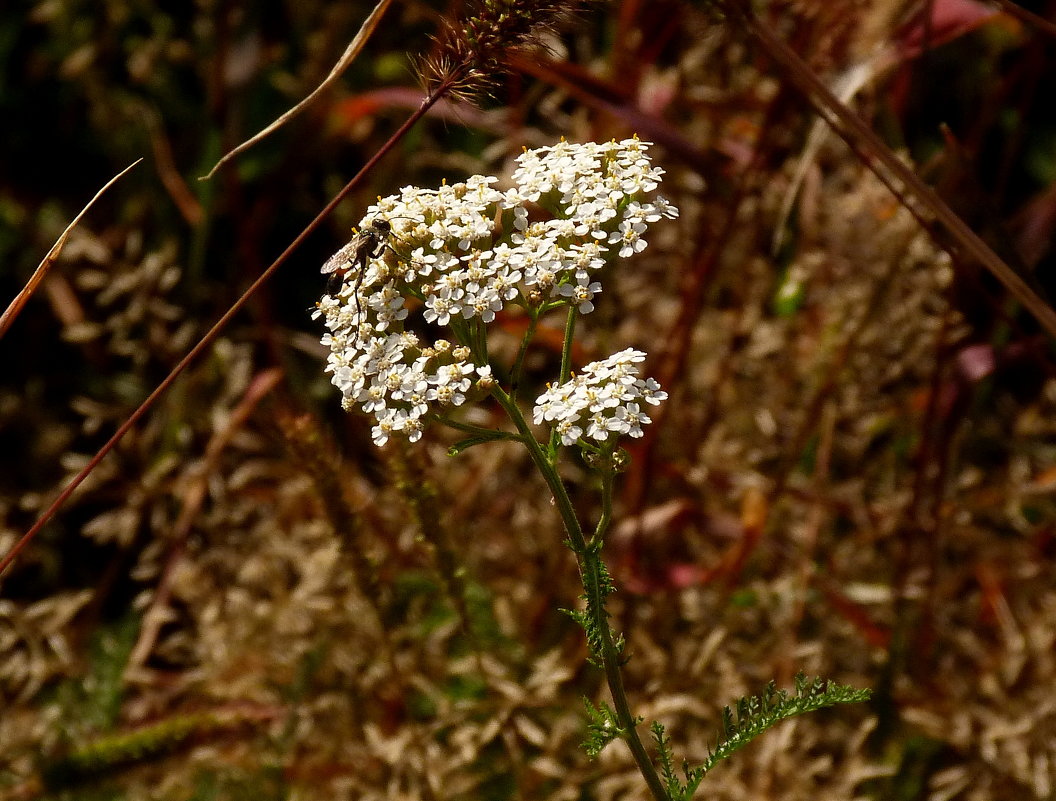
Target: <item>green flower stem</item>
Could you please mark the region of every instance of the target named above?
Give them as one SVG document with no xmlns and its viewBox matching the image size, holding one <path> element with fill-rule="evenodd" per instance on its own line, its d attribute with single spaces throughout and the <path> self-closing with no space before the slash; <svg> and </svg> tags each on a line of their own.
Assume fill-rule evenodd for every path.
<svg viewBox="0 0 1056 801">
<path fill-rule="evenodd" d="M 485 365 L 489 363 L 488 349 L 485 326 L 479 318 L 475 318 L 472 322 L 470 329 L 470 339 L 468 343 L 476 359 L 476 364 L 481 365 Z"/>
<path fill-rule="evenodd" d="M 539 318 L 539 314 L 530 314 L 528 327 L 524 335 L 511 371 L 511 397 L 516 399 L 517 392 L 521 381 L 524 360 L 526 356 L 529 345 L 535 334 Z"/>
<path fill-rule="evenodd" d="M 614 475 L 614 471 L 610 468 L 602 470 L 602 514 L 596 526 L 594 535 L 588 544 L 592 546 L 601 544 L 611 522 Z"/>
<path fill-rule="evenodd" d="M 570 379 L 571 373 L 571 355 L 575 329 L 578 313 L 576 306 L 573 304 L 568 307 L 565 327 L 560 376 L 558 383 L 564 384 Z"/>
<path fill-rule="evenodd" d="M 604 599 L 600 589 L 604 583 L 599 548 L 587 542 L 567 492 L 555 467 L 531 431 L 518 406 L 500 387 L 496 386 L 491 392 L 513 421 L 529 454 L 548 485 L 564 524 L 571 548 L 576 554 L 585 590 L 591 595 L 586 606 L 594 618 L 593 623 L 600 634 L 602 662 L 622 737 L 626 742 L 639 769 L 656 801 L 671 801 L 637 732 L 637 721 L 630 708 L 620 668 L 620 660 L 604 606 Z"/>
<path fill-rule="evenodd" d="M 571 360 L 572 348 L 577 317 L 577 310 L 574 305 L 570 305 L 567 312 L 562 353 L 562 359 L 558 383 L 563 384 L 570 380 L 571 374 Z M 560 436 L 555 428 L 551 433 L 549 444 L 549 453 L 555 456 L 560 446 Z"/>
</svg>

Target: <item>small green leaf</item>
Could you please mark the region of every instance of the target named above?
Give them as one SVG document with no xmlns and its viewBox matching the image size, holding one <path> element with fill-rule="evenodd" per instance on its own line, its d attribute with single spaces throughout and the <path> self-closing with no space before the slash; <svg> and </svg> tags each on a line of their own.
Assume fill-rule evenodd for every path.
<svg viewBox="0 0 1056 801">
<path fill-rule="evenodd" d="M 456 456 L 468 449 L 472 447 L 494 441 L 503 440 L 516 439 L 516 436 L 508 432 L 496 431 L 495 432 L 483 433 L 477 435 L 463 440 L 451 446 L 448 450 L 449 456 Z"/>
<path fill-rule="evenodd" d="M 582 744 L 590 758 L 596 758 L 601 751 L 610 743 L 622 735 L 623 731 L 618 724 L 615 711 L 607 703 L 603 702 L 599 706 L 595 706 L 584 696 L 584 703 L 589 720 L 587 725 L 588 733 L 586 738 Z"/>
<path fill-rule="evenodd" d="M 772 308 L 779 317 L 789 317 L 795 315 L 803 305 L 806 295 L 806 287 L 799 272 L 789 269 L 784 273 L 772 298 Z"/>
</svg>

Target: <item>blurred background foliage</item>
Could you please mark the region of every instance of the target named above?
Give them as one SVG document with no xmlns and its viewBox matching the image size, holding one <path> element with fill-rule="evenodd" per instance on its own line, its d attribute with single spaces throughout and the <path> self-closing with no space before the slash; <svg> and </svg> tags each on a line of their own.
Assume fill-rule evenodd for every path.
<svg viewBox="0 0 1056 801">
<path fill-rule="evenodd" d="M 579 586 L 543 487 L 515 448 L 496 444 L 450 460 L 442 431 L 415 448 L 373 448 L 367 421 L 340 413 L 308 311 L 324 287 L 317 270 L 376 196 L 478 173 L 508 175 L 522 146 L 640 136 L 651 141 L 682 219 L 660 226 L 646 253 L 616 267 L 583 331 L 581 363 L 631 345 L 650 352 L 649 369 L 671 394 L 622 481 L 609 561 L 619 589 L 611 611 L 628 638 L 627 684 L 638 713 L 664 720 L 677 752 L 699 763 L 714 738 L 723 704 L 801 670 L 876 689 L 874 703 L 788 722 L 708 777 L 701 798 L 1017 801 L 1056 798 L 1056 528 L 1056 397 L 1051 344 L 988 276 L 946 252 L 837 137 L 807 146 L 816 116 L 755 41 L 714 7 L 681 0 L 621 0 L 588 6 L 478 107 L 444 102 L 410 133 L 136 427 L 0 581 L 0 798 L 153 799 L 639 799 L 646 789 L 621 744 L 586 759 L 582 697 L 604 699 L 604 681 L 586 662 L 581 632 L 556 609 L 574 605 Z M 199 181 L 220 156 L 292 107 L 324 78 L 372 7 L 364 2 L 15 2 L 0 9 L 0 289 L 13 298 L 61 231 L 106 180 L 140 156 L 146 160 L 107 193 L 72 235 L 49 278 L 0 345 L 0 552 L 6 553 L 65 482 L 421 101 L 412 62 L 432 52 L 431 36 L 462 4 L 397 2 L 337 89 L 208 181 Z M 1052 27 L 1023 14 L 1056 15 L 1052 2 L 989 6 L 972 0 L 796 2 L 758 3 L 758 13 L 832 87 L 857 86 L 847 100 L 1045 298 L 1053 289 L 1056 189 L 1056 51 Z M 534 381 L 552 378 L 560 327 L 544 333 L 529 365 Z M 597 509 L 589 474 L 570 466 L 585 519 Z M 518 319 L 500 318 L 498 335 L 518 336 Z"/>
</svg>

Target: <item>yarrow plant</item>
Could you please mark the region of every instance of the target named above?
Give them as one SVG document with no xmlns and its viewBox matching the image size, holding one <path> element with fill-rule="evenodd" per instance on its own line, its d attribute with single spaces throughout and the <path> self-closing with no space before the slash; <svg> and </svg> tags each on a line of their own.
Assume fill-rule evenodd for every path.
<svg viewBox="0 0 1056 801">
<path fill-rule="evenodd" d="M 329 332 L 322 340 L 331 350 L 327 368 L 347 410 L 356 406 L 376 419 L 373 440 L 380 446 L 397 433 L 416 442 L 429 419 L 446 418 L 472 395 L 489 393 L 494 380 L 488 361 L 483 330 L 508 305 L 521 306 L 534 318 L 563 306 L 588 315 L 602 287 L 596 276 L 613 256 L 625 257 L 645 249 L 648 224 L 677 216 L 677 209 L 655 193 L 664 170 L 649 163 L 647 143 L 632 139 L 619 142 L 557 145 L 523 152 L 513 176 L 513 187 L 503 192 L 493 187 L 498 179 L 476 175 L 461 183 L 432 190 L 409 187 L 369 208 L 363 226 L 381 217 L 392 225 L 392 238 L 361 274 L 352 269 L 338 292 L 322 298 L 315 316 L 323 316 Z M 417 306 L 425 323 L 451 329 L 457 344 L 445 338 L 428 341 L 406 329 L 412 306 Z M 532 220 L 533 207 L 550 214 L 546 219 Z M 571 420 L 564 416 L 546 421 L 567 427 Z M 655 391 L 646 400 L 663 400 Z"/>
<path fill-rule="evenodd" d="M 657 382 L 638 373 L 646 353 L 628 348 L 572 372 L 571 357 L 576 320 L 594 310 L 604 266 L 645 250 L 649 225 L 679 216 L 677 209 L 657 193 L 664 171 L 650 162 L 647 143 L 634 138 L 618 142 L 556 145 L 523 152 L 506 191 L 495 188 L 496 178 L 478 176 L 434 190 L 408 187 L 370 207 L 360 225 L 364 232 L 326 265 L 344 279 L 318 302 L 315 314 L 329 329 L 321 341 L 330 348 L 327 369 L 347 411 L 357 409 L 374 417 L 373 440 L 379 447 L 395 437 L 417 442 L 428 424 L 441 422 L 471 435 L 451 451 L 501 438 L 522 443 L 551 491 L 582 576 L 584 608 L 569 613 L 584 627 L 593 663 L 604 671 L 614 704 L 589 705 L 587 750 L 592 756 L 614 739 L 624 739 L 655 799 L 689 799 L 710 766 L 779 720 L 817 707 L 866 697 L 861 693 L 833 683 L 799 683 L 794 699 L 770 689 L 765 701 L 742 699 L 736 719 L 727 715 L 717 748 L 701 766 L 677 777 L 663 725 L 652 724 L 659 772 L 642 741 L 622 683 L 623 639 L 611 630 L 605 601 L 614 588 L 600 553 L 611 519 L 612 481 L 627 459 L 619 444 L 623 437 L 641 437 L 650 418 L 645 411 L 668 398 Z M 534 402 L 532 421 L 551 430 L 547 440 L 538 440 L 516 398 L 525 356 L 542 315 L 563 309 L 566 315 L 561 373 Z M 577 446 L 602 479 L 602 513 L 591 536 L 584 532 L 557 469 L 562 447 Z M 493 370 L 488 349 L 487 327 L 508 307 L 521 307 L 529 322 L 514 363 Z M 517 433 L 479 427 L 455 420 L 454 413 L 472 400 L 491 395 L 508 415 Z"/>
</svg>

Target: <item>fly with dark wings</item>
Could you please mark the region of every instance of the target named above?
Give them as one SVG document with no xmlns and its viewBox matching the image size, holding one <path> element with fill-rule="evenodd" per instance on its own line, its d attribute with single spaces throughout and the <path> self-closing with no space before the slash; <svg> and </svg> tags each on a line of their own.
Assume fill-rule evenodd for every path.
<svg viewBox="0 0 1056 801">
<path fill-rule="evenodd" d="M 327 293 L 333 295 L 338 292 L 346 275 L 353 270 L 357 271 L 355 290 L 358 310 L 358 291 L 364 277 L 369 259 L 379 257 L 388 246 L 388 241 L 392 233 L 392 225 L 388 220 L 376 218 L 336 253 L 327 260 L 319 271 L 330 276 L 327 287 Z"/>
</svg>

